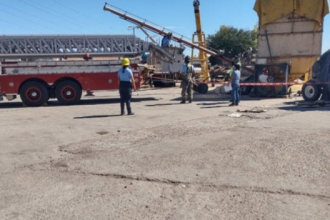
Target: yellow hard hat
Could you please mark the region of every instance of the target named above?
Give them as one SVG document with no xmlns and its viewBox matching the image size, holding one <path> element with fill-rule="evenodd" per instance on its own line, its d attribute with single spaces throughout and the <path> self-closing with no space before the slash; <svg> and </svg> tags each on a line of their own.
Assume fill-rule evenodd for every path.
<svg viewBox="0 0 330 220">
<path fill-rule="evenodd" d="M 122 61 L 122 65 L 125 66 L 129 66 L 130 64 L 130 60 L 128 58 L 124 58 Z"/>
</svg>

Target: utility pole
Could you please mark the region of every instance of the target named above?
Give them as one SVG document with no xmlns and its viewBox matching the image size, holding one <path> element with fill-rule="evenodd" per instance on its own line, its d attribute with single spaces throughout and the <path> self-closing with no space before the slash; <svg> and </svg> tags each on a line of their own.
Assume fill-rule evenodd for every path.
<svg viewBox="0 0 330 220">
<path fill-rule="evenodd" d="M 135 29 L 139 28 L 139 26 L 134 26 L 128 25 L 128 30 L 133 30 L 133 34 L 135 37 Z"/>
</svg>

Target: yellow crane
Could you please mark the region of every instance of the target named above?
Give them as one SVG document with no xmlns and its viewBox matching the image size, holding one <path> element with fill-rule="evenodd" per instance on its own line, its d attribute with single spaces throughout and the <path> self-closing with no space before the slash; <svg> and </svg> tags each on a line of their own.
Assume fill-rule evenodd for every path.
<svg viewBox="0 0 330 220">
<path fill-rule="evenodd" d="M 207 48 L 207 46 L 204 32 L 202 30 L 201 20 L 200 9 L 200 4 L 199 0 L 194 0 L 193 4 L 196 24 L 196 33 L 195 31 L 192 37 L 192 44 L 196 44 L 200 47 Z M 194 47 L 192 47 L 191 58 L 191 63 L 194 64 L 194 62 L 200 63 L 201 67 L 201 73 L 202 81 L 206 83 L 208 83 L 210 78 L 210 76 L 208 68 L 208 61 L 207 54 L 204 50 L 199 50 L 199 54 L 197 59 L 194 55 Z"/>
</svg>

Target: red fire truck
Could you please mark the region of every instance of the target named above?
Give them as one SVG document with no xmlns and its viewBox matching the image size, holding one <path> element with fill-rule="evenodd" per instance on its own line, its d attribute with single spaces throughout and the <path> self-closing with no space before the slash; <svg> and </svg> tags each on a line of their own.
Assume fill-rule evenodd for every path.
<svg viewBox="0 0 330 220">
<path fill-rule="evenodd" d="M 60 103 L 65 105 L 74 104 L 80 101 L 83 90 L 90 92 L 100 90 L 116 90 L 119 86 L 117 72 L 121 66 L 121 61 L 114 60 L 100 61 L 90 61 L 46 61 L 26 62 L 22 61 L 14 62 L 7 62 L 5 61 L 1 63 L 0 84 L 0 98 L 5 97 L 9 100 L 13 100 L 19 95 L 25 105 L 30 106 L 40 106 L 50 99 L 57 99 Z M 140 74 L 138 68 L 137 63 L 131 62 L 131 67 L 135 80 L 137 89 L 140 88 Z"/>
</svg>

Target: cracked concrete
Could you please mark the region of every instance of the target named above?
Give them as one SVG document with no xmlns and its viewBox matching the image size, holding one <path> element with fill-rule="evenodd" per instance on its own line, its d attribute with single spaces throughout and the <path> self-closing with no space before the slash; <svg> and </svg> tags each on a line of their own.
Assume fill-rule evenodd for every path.
<svg viewBox="0 0 330 220">
<path fill-rule="evenodd" d="M 330 219 L 330 174 L 329 119 L 327 107 L 308 109 L 293 105 L 299 98 L 289 101 L 282 99 L 257 100 L 245 97 L 240 107 L 228 107 L 227 96 L 217 96 L 211 93 L 206 95 L 195 94 L 194 104 L 178 105 L 177 97 L 180 92 L 178 88 L 140 91 L 134 94 L 136 101 L 132 103 L 136 116 L 117 117 L 119 106 L 110 99 L 108 104 L 103 101 L 84 100 L 83 104 L 75 106 L 59 106 L 52 102 L 48 107 L 36 108 L 21 108 L 18 104 L 10 102 L 0 103 L 0 121 L 6 129 L 1 133 L 0 156 L 1 173 L 0 188 L 0 219 L 236 219 L 312 219 L 319 220 Z M 268 111 L 260 113 L 244 113 L 242 118 L 231 118 L 226 115 L 236 112 L 237 108 L 243 111 L 257 107 Z M 104 92 L 102 96 L 118 97 L 116 92 Z"/>
<path fill-rule="evenodd" d="M 116 179 L 123 179 L 131 181 L 153 182 L 159 184 L 167 184 L 184 188 L 189 187 L 212 188 L 219 191 L 232 190 L 239 190 L 253 192 L 269 194 L 290 195 L 296 196 L 300 196 L 313 197 L 317 199 L 324 199 L 329 200 L 330 196 L 324 195 L 311 194 L 309 193 L 283 189 L 272 189 L 264 187 L 243 187 L 231 185 L 215 185 L 211 183 L 198 184 L 190 182 L 183 182 L 174 180 L 166 179 L 156 179 L 143 176 L 135 176 L 119 174 L 105 173 L 94 173 L 92 172 L 88 173 L 79 171 L 77 172 L 70 172 L 71 174 L 84 175 L 89 175 L 102 177 Z M 67 170 L 63 172 L 68 172 Z"/>
</svg>

